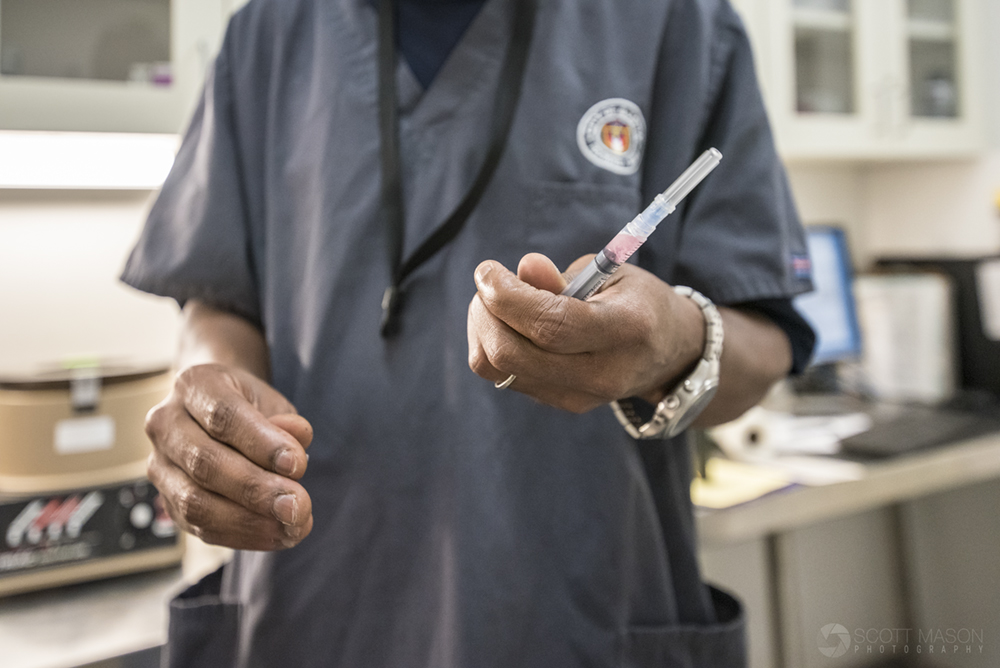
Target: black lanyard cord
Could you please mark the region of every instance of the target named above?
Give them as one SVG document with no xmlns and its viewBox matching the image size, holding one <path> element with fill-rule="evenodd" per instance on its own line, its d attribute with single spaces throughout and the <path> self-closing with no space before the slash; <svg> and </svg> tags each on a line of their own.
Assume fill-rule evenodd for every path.
<svg viewBox="0 0 1000 668">
<path fill-rule="evenodd" d="M 472 185 L 456 208 L 438 228 L 404 261 L 402 255 L 404 232 L 404 215 L 399 148 L 399 132 L 396 83 L 395 13 L 393 0 L 379 0 L 378 10 L 379 20 L 378 70 L 379 82 L 379 120 L 381 140 L 382 194 L 382 214 L 386 225 L 388 258 L 392 272 L 391 282 L 383 295 L 381 333 L 384 337 L 393 335 L 398 329 L 401 306 L 400 287 L 408 275 L 442 249 L 458 235 L 488 186 L 502 155 L 520 95 L 534 24 L 536 0 L 515 0 L 515 15 L 512 36 L 501 70 L 494 110 L 490 126 L 490 143 L 483 163 Z"/>
</svg>

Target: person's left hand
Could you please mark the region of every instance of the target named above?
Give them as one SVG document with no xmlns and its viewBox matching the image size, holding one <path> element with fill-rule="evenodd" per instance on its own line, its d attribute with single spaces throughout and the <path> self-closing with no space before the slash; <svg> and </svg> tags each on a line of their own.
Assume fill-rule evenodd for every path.
<svg viewBox="0 0 1000 668">
<path fill-rule="evenodd" d="M 485 261 L 474 271 L 478 290 L 468 310 L 469 365 L 474 372 L 489 381 L 500 382 L 513 373 L 518 377 L 510 387 L 547 404 L 577 413 L 585 412 L 616 399 L 638 396 L 655 402 L 696 363 L 704 344 L 704 321 L 698 307 L 653 274 L 626 263 L 610 278 L 601 291 L 586 302 L 559 294 L 567 282 L 547 256 L 531 253 L 521 259 L 516 276 L 496 261 Z M 584 256 L 573 263 L 566 273 L 569 277 L 580 271 L 593 256 Z"/>
</svg>

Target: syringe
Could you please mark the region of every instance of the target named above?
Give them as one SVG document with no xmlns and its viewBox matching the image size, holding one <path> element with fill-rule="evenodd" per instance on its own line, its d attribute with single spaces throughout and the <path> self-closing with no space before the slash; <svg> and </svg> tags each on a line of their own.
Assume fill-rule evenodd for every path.
<svg viewBox="0 0 1000 668">
<path fill-rule="evenodd" d="M 624 227 L 566 287 L 561 294 L 584 300 L 596 293 L 611 276 L 644 242 L 661 221 L 674 211 L 676 207 L 721 161 L 723 155 L 716 148 L 709 148 L 691 165 L 662 193 L 656 196 L 651 204 Z"/>
</svg>

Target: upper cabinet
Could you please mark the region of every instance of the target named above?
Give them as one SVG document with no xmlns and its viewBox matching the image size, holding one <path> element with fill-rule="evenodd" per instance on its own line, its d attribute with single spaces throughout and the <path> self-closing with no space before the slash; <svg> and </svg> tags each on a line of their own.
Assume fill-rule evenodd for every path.
<svg viewBox="0 0 1000 668">
<path fill-rule="evenodd" d="M 758 71 L 780 153 L 788 159 L 844 158 L 871 159 L 954 157 L 970 155 L 981 149 L 983 133 L 979 96 L 981 47 L 977 31 L 981 0 L 734 0 L 749 30 L 754 48 Z"/>
<path fill-rule="evenodd" d="M 0 0 L 0 130 L 35 130 L 176 133 L 182 130 L 197 100 L 207 70 L 219 46 L 232 0 Z"/>
</svg>

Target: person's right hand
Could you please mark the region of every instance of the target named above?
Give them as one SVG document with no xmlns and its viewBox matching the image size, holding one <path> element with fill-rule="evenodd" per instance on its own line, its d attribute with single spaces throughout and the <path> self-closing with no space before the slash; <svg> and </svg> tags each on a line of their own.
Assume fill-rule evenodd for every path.
<svg viewBox="0 0 1000 668">
<path fill-rule="evenodd" d="M 274 550 L 296 546 L 311 530 L 313 522 L 310 496 L 298 481 L 306 470 L 307 456 L 305 451 L 312 439 L 312 427 L 278 391 L 247 371 L 215 364 L 192 366 L 178 375 L 172 393 L 148 413 L 145 429 L 155 448 L 148 461 L 148 477 L 161 494 L 170 515 L 181 528 L 209 543 L 245 550 Z"/>
</svg>

